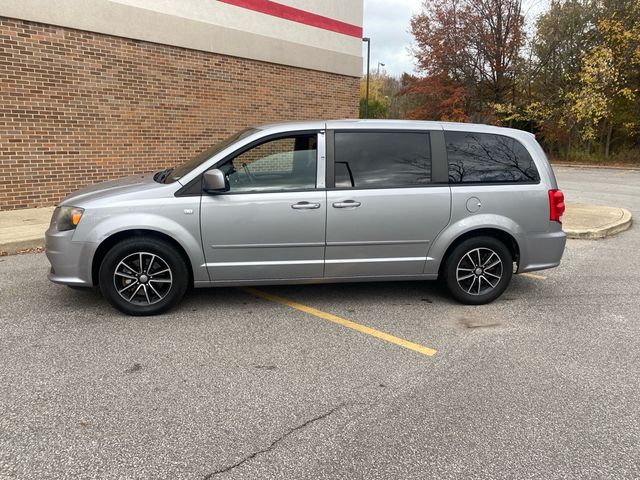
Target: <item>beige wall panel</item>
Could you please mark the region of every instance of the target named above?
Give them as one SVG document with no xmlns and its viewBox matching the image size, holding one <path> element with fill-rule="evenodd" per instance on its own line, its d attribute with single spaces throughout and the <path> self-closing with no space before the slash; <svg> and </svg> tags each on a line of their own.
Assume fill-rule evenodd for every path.
<svg viewBox="0 0 640 480">
<path fill-rule="evenodd" d="M 187 19 L 211 24 L 226 28 L 308 46 L 312 46 L 345 54 L 359 56 L 361 51 L 361 39 L 311 26 L 268 15 L 258 12 L 213 0 L 161 0 L 157 1 L 149 0 L 111 0 L 111 2 L 165 14 L 174 17 Z"/>
<path fill-rule="evenodd" d="M 3 0 L 0 4 L 0 15 L 10 17 L 177 46 L 352 76 L 360 76 L 362 68 L 361 39 L 282 19 L 211 0 Z M 346 2 L 330 1 L 319 10 L 312 12 L 327 16 L 342 5 L 346 8 L 353 4 L 359 4 L 362 0 L 347 0 Z M 307 9 L 311 2 L 307 0 L 287 1 L 287 5 Z M 362 8 L 353 7 L 357 15 L 361 17 Z"/>
<path fill-rule="evenodd" d="M 363 4 L 362 0 L 341 0 L 326 1 L 320 0 L 277 0 L 279 3 L 311 12 L 351 24 L 361 26 L 363 21 Z"/>
</svg>

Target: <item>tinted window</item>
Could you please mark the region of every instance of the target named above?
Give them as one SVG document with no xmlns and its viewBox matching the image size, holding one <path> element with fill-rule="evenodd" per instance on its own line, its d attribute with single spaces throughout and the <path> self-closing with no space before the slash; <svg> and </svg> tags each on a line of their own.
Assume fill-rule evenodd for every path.
<svg viewBox="0 0 640 480">
<path fill-rule="evenodd" d="M 376 132 L 335 132 L 335 187 L 340 188 L 370 188 L 423 186 L 431 181 L 431 157 L 428 133 Z"/>
<path fill-rule="evenodd" d="M 317 134 L 306 134 L 270 140 L 260 144 L 246 151 L 219 167 L 227 176 L 231 192 L 261 192 L 312 189 L 316 187 L 317 157 Z"/>
<path fill-rule="evenodd" d="M 539 175 L 533 160 L 524 146 L 518 141 L 512 138 L 500 135 L 464 132 L 445 132 L 446 146 L 447 150 L 449 179 L 451 183 L 486 183 L 539 182 Z"/>
</svg>

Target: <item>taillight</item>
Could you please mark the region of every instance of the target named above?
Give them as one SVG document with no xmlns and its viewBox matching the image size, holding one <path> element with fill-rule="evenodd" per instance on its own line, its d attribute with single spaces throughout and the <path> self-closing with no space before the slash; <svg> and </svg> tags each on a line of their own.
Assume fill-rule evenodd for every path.
<svg viewBox="0 0 640 480">
<path fill-rule="evenodd" d="M 564 195 L 559 189 L 553 189 L 548 191 L 549 198 L 550 220 L 555 222 L 561 223 L 561 218 L 565 211 Z"/>
</svg>

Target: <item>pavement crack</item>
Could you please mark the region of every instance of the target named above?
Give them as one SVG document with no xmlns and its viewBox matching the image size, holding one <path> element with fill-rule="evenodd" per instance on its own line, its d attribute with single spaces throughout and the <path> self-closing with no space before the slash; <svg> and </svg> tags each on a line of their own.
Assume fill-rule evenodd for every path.
<svg viewBox="0 0 640 480">
<path fill-rule="evenodd" d="M 234 464 L 212 472 L 204 476 L 202 480 L 209 480 L 220 474 L 226 473 L 240 466 L 262 454 L 267 453 L 273 450 L 288 437 L 297 432 L 311 425 L 328 417 L 347 406 L 347 403 L 342 403 L 324 413 L 310 419 L 301 424 L 286 431 L 280 436 L 273 441 L 267 447 L 249 454 Z"/>
<path fill-rule="evenodd" d="M 135 373 L 141 371 L 143 367 L 142 366 L 140 363 L 134 363 L 131 367 L 125 370 L 125 373 Z"/>
</svg>

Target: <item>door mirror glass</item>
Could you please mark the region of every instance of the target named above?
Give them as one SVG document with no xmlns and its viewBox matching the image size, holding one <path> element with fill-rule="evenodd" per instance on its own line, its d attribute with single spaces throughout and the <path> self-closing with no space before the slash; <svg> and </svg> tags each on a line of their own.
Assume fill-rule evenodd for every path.
<svg viewBox="0 0 640 480">
<path fill-rule="evenodd" d="M 203 178 L 203 188 L 205 192 L 210 193 L 216 193 L 225 192 L 229 190 L 229 186 L 226 180 L 225 174 L 221 170 L 217 169 L 213 169 L 204 173 Z"/>
</svg>

